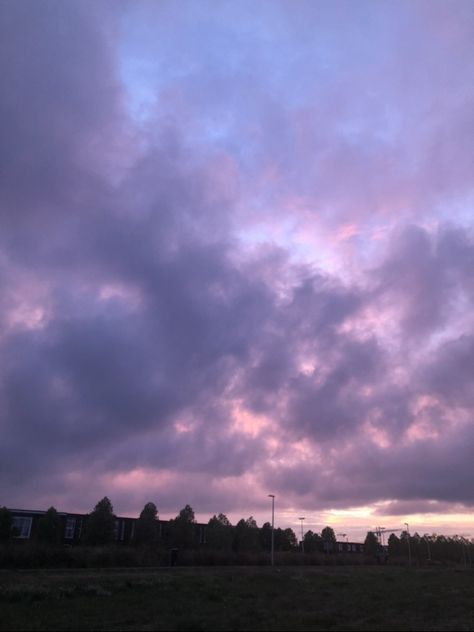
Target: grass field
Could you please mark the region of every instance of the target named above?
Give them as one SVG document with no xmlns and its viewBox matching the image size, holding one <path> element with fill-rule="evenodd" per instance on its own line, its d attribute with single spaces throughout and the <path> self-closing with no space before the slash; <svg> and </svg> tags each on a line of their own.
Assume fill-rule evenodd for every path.
<svg viewBox="0 0 474 632">
<path fill-rule="evenodd" d="M 408 569 L 393 567 L 331 567 L 235 568 L 200 568 L 49 571 L 0 571 L 0 630 L 462 630 L 474 630 L 474 574 L 473 570 L 437 569 Z"/>
</svg>

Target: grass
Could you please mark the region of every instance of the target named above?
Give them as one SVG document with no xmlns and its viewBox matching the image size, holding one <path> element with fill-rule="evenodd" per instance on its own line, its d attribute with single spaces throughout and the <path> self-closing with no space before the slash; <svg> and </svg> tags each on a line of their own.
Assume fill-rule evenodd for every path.
<svg viewBox="0 0 474 632">
<path fill-rule="evenodd" d="M 474 630 L 474 574 L 471 570 L 383 568 L 382 567 L 346 567 L 222 568 L 128 569 L 52 571 L 0 571 L 0 630 L 375 630 Z"/>
</svg>

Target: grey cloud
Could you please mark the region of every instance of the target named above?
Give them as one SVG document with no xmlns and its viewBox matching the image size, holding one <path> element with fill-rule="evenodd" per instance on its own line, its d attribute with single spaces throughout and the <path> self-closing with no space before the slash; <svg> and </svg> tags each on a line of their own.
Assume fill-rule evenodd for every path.
<svg viewBox="0 0 474 632">
<path fill-rule="evenodd" d="M 471 304 L 473 300 L 471 275 L 469 271 L 474 260 L 474 244 L 469 231 L 443 224 L 434 235 L 419 226 L 404 227 L 396 236 L 388 256 L 374 274 L 377 284 L 376 292 L 383 298 L 388 297 L 391 305 L 401 312 L 400 324 L 404 334 L 416 339 L 421 343 L 459 316 L 465 316 L 466 304 Z"/>
<path fill-rule="evenodd" d="M 355 435 L 350 445 L 344 448 L 334 449 L 313 464 L 303 463 L 297 465 L 267 470 L 265 478 L 268 485 L 273 480 L 280 493 L 293 502 L 321 509 L 325 507 L 344 508 L 365 505 L 379 501 L 399 499 L 388 513 L 394 513 L 418 509 L 422 511 L 431 508 L 433 513 L 440 512 L 449 504 L 459 510 L 472 507 L 474 500 L 472 489 L 473 480 L 471 458 L 473 446 L 473 437 L 471 429 L 464 429 L 462 433 L 439 441 L 433 440 L 418 441 L 410 445 L 394 445 L 389 448 L 380 448 L 360 435 Z"/>
<path fill-rule="evenodd" d="M 426 391 L 438 397 L 451 408 L 463 407 L 472 412 L 474 401 L 472 386 L 474 375 L 474 335 L 463 335 L 440 346 L 432 356 L 431 361 L 424 369 L 422 379 Z"/>
<path fill-rule="evenodd" d="M 403 516 L 411 514 L 425 514 L 450 513 L 458 511 L 462 512 L 467 510 L 465 505 L 457 505 L 454 503 L 424 500 L 411 500 L 407 501 L 394 501 L 380 508 L 380 515 L 397 516 Z"/>
<path fill-rule="evenodd" d="M 341 336 L 338 347 L 320 355 L 317 362 L 322 366 L 317 368 L 308 376 L 299 376 L 289 384 L 289 404 L 285 414 L 287 427 L 301 436 L 308 436 L 318 440 L 333 439 L 355 432 L 365 421 L 372 402 L 361 392 L 364 386 L 371 385 L 376 381 L 383 366 L 383 354 L 375 341 L 357 342 L 345 339 Z M 332 364 L 331 355 L 337 352 L 336 361 Z M 330 367 L 324 366 L 327 361 Z"/>
<path fill-rule="evenodd" d="M 472 307 L 474 246 L 468 230 L 445 226 L 436 234 L 418 227 L 408 228 L 395 239 L 380 265 L 357 285 L 291 262 L 291 256 L 269 245 L 250 260 L 233 232 L 258 186 L 245 188 L 268 160 L 270 147 L 280 169 L 299 164 L 275 185 L 278 193 L 320 191 L 314 206 L 328 214 L 327 200 L 333 195 L 341 209 L 351 197 L 369 202 L 396 187 L 398 168 L 387 162 L 390 183 L 367 191 L 366 176 L 376 171 L 385 140 L 350 147 L 347 140 L 332 145 L 333 138 L 316 120 L 309 146 L 289 127 L 296 104 L 291 113 L 265 89 L 254 97 L 251 124 L 233 120 L 234 130 L 245 129 L 255 144 L 215 142 L 237 156 L 241 189 L 235 194 L 216 192 L 210 150 L 174 99 L 167 103 L 173 115 L 165 118 L 166 103 L 141 129 L 125 114 L 115 57 L 116 15 L 111 3 L 98 10 L 90 3 L 9 3 L 1 5 L 5 18 L 0 39 L 6 90 L 0 117 L 6 140 L 2 153 L 2 311 L 0 419 L 0 492 L 8 499 L 47 498 L 49 490 L 68 503 L 93 479 L 141 468 L 169 470 L 180 475 L 168 488 L 149 482 L 166 506 L 190 493 L 203 508 L 231 509 L 233 505 L 218 484 L 251 472 L 258 484 L 269 483 L 296 503 L 303 499 L 325 506 L 345 506 L 387 499 L 472 503 L 472 433 L 464 418 L 457 437 L 447 424 L 450 411 L 472 412 L 472 322 L 463 313 Z M 234 404 L 269 417 L 276 437 L 288 446 L 304 437 L 313 448 L 324 447 L 322 462 L 276 468 L 267 461 L 273 454 L 263 438 L 230 433 Z M 215 56 L 215 40 L 205 49 L 213 69 L 207 81 L 224 88 L 217 111 L 259 78 L 254 68 L 244 72 L 235 91 L 226 84 L 226 63 Z M 396 340 L 386 339 L 382 328 L 357 333 L 350 324 L 386 304 L 401 312 Z M 44 323 L 32 324 L 12 317 L 14 291 L 23 296 L 29 316 L 32 286 L 39 286 L 46 298 Z M 439 438 L 407 444 L 407 431 L 417 420 L 416 403 L 428 395 L 438 402 L 423 409 L 429 428 L 439 432 Z M 362 431 L 368 420 L 391 439 L 392 449 L 383 449 Z M 191 98 L 200 88 L 205 65 L 195 76 L 176 80 Z M 316 166 L 299 169 L 317 145 Z M 126 490 L 117 493 L 122 507 L 134 508 Z M 80 470 L 84 477 L 76 486 L 66 475 Z M 176 433 L 175 423 L 189 422 L 189 432 Z M 75 504 L 94 502 L 91 489 Z M 268 35 L 262 35 L 261 58 L 265 60 Z M 330 110 L 336 96 L 317 111 Z M 208 94 L 195 105 L 206 109 Z M 246 499 L 241 491 L 236 502 L 241 507 Z M 273 19 L 285 31 L 277 10 Z M 361 59 L 365 59 L 363 42 L 358 41 Z M 172 20 L 175 8 L 166 4 Z"/>
<path fill-rule="evenodd" d="M 29 2 L 7 2 L 2 3 L 1 58 L 4 95 L 0 112 L 2 139 L 3 222 L 13 218 L 8 209 L 15 202 L 16 214 L 24 215 L 33 201 L 43 216 L 51 210 L 52 205 L 62 204 L 64 212 L 71 212 L 71 203 L 79 198 L 85 186 L 94 181 L 95 159 L 105 160 L 104 144 L 114 142 L 113 135 L 120 131 L 119 83 L 114 79 L 110 47 L 107 40 L 107 10 L 91 3 Z M 34 216 L 28 212 L 29 221 L 34 223 Z M 29 227 L 22 223 L 22 231 Z"/>
</svg>

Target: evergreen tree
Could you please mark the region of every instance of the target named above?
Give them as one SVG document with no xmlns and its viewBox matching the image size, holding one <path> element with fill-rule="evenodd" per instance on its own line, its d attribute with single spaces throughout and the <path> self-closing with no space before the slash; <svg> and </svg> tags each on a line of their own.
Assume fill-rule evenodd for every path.
<svg viewBox="0 0 474 632">
<path fill-rule="evenodd" d="M 391 533 L 388 539 L 388 545 L 389 555 L 394 557 L 400 555 L 401 548 L 400 541 L 400 540 L 395 533 Z"/>
<path fill-rule="evenodd" d="M 140 514 L 140 516 L 135 524 L 134 540 L 136 544 L 151 545 L 156 544 L 158 537 L 158 513 L 156 505 L 152 502 L 147 502 Z"/>
<path fill-rule="evenodd" d="M 379 543 L 377 538 L 374 532 L 368 531 L 364 543 L 364 551 L 366 555 L 371 556 L 376 556 L 379 549 Z"/>
<path fill-rule="evenodd" d="M 324 552 L 328 553 L 336 550 L 336 542 L 337 544 L 336 536 L 334 531 L 331 527 L 327 526 L 321 531 L 321 536 L 323 543 Z"/>
<path fill-rule="evenodd" d="M 105 545 L 113 542 L 115 534 L 115 516 L 113 512 L 113 507 L 110 500 L 105 496 L 95 507 L 93 512 L 88 517 L 86 529 L 86 539 L 89 544 L 96 545 Z"/>
<path fill-rule="evenodd" d="M 62 523 L 57 511 L 54 507 L 50 507 L 43 516 L 39 519 L 37 535 L 39 541 L 51 544 L 56 544 L 60 542 L 62 533 Z"/>
<path fill-rule="evenodd" d="M 173 546 L 186 549 L 194 548 L 195 544 L 195 516 L 194 511 L 190 505 L 186 505 L 180 512 L 178 516 L 174 520 L 170 520 L 170 530 L 171 542 Z"/>
</svg>

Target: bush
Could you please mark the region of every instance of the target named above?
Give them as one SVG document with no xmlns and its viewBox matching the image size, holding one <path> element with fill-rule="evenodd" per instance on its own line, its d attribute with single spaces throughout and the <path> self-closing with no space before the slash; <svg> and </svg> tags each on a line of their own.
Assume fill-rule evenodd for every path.
<svg viewBox="0 0 474 632">
<path fill-rule="evenodd" d="M 35 568 L 86 568 L 109 567 L 144 567 L 164 565 L 168 564 L 166 553 L 162 550 L 154 548 L 140 547 L 140 548 L 116 545 L 106 546 L 78 546 L 74 547 L 61 545 L 52 546 L 47 544 L 36 542 L 12 542 L 8 544 L 0 545 L 0 568 L 20 569 Z"/>
</svg>

